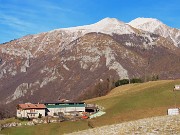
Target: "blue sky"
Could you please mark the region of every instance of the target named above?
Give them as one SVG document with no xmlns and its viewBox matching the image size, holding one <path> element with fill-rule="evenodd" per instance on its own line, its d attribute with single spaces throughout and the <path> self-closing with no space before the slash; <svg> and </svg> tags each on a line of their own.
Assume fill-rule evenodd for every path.
<svg viewBox="0 0 180 135">
<path fill-rule="evenodd" d="M 125 22 L 128 22 L 138 17 L 147 17 L 156 18 L 168 25 L 176 28 L 180 29 L 180 0 L 119 0 L 0 0 L 0 44 L 11 40 L 16 39 L 29 34 L 34 34 L 48 31 L 59 28 L 69 27 L 89 24 L 94 23 L 106 17 L 113 17 Z"/>
</svg>

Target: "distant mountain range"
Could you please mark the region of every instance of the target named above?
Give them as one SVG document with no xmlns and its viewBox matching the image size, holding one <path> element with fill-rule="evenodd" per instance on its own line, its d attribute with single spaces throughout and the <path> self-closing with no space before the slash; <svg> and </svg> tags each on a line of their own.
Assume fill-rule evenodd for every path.
<svg viewBox="0 0 180 135">
<path fill-rule="evenodd" d="M 157 75 L 159 79 L 173 79 L 180 78 L 180 30 L 169 27 L 156 19 L 150 18 L 138 18 L 128 23 L 125 23 L 114 18 L 106 18 L 96 23 L 90 25 L 59 29 L 34 35 L 28 35 L 16 40 L 11 41 L 0 45 L 0 92 L 1 94 L 0 103 L 10 105 L 25 102 L 40 102 L 56 100 L 64 98 L 74 100 L 88 98 L 99 95 L 93 95 L 94 92 L 100 90 L 98 93 L 102 95 L 112 88 L 113 83 L 119 79 L 144 78 L 150 78 Z"/>
</svg>

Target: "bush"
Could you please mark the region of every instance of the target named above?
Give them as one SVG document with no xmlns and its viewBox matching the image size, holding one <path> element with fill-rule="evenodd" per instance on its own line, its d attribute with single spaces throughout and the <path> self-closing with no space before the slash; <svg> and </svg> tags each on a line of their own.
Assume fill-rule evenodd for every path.
<svg viewBox="0 0 180 135">
<path fill-rule="evenodd" d="M 156 81 L 159 80 L 159 76 L 157 75 L 153 75 L 152 77 L 152 81 Z"/>
<path fill-rule="evenodd" d="M 39 113 L 39 114 L 38 118 L 42 118 L 42 114 Z"/>
<path fill-rule="evenodd" d="M 54 116 L 58 116 L 58 114 L 54 112 L 53 115 Z"/>
<path fill-rule="evenodd" d="M 142 83 L 143 82 L 142 79 L 138 78 L 134 78 L 130 80 L 130 83 Z"/>
<path fill-rule="evenodd" d="M 129 80 L 129 79 L 124 79 L 116 81 L 115 84 L 116 87 L 127 84 L 132 83 L 142 83 L 143 82 L 142 79 L 138 78 L 133 78 L 132 80 L 131 78 L 129 83 Z"/>
<path fill-rule="evenodd" d="M 117 80 L 119 81 L 115 82 L 115 86 L 117 87 L 122 85 L 129 84 L 129 80 L 127 79 L 123 79 L 121 80 Z"/>
<path fill-rule="evenodd" d="M 16 118 L 19 119 L 21 121 L 29 121 L 31 119 L 24 117 L 20 118 Z"/>
</svg>

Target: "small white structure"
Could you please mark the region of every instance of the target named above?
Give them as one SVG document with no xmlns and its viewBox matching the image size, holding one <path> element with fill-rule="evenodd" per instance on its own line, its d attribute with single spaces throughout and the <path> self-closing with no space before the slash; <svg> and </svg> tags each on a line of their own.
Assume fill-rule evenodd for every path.
<svg viewBox="0 0 180 135">
<path fill-rule="evenodd" d="M 174 90 L 180 91 L 180 85 L 175 85 L 174 88 Z"/>
<path fill-rule="evenodd" d="M 39 116 L 43 116 L 41 117 L 45 116 L 45 112 L 46 106 L 43 104 L 35 104 L 28 103 L 24 104 L 18 104 L 17 107 L 17 117 L 20 118 L 38 118 Z"/>
<path fill-rule="evenodd" d="M 179 109 L 177 108 L 170 108 L 172 109 L 168 109 L 168 115 L 179 115 Z"/>
</svg>

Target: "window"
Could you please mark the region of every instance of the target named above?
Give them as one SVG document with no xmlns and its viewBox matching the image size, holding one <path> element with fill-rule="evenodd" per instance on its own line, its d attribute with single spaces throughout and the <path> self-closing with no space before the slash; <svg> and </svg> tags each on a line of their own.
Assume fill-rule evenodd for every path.
<svg viewBox="0 0 180 135">
<path fill-rule="evenodd" d="M 31 114 L 33 112 L 35 112 L 35 109 L 30 109 Z"/>
</svg>

